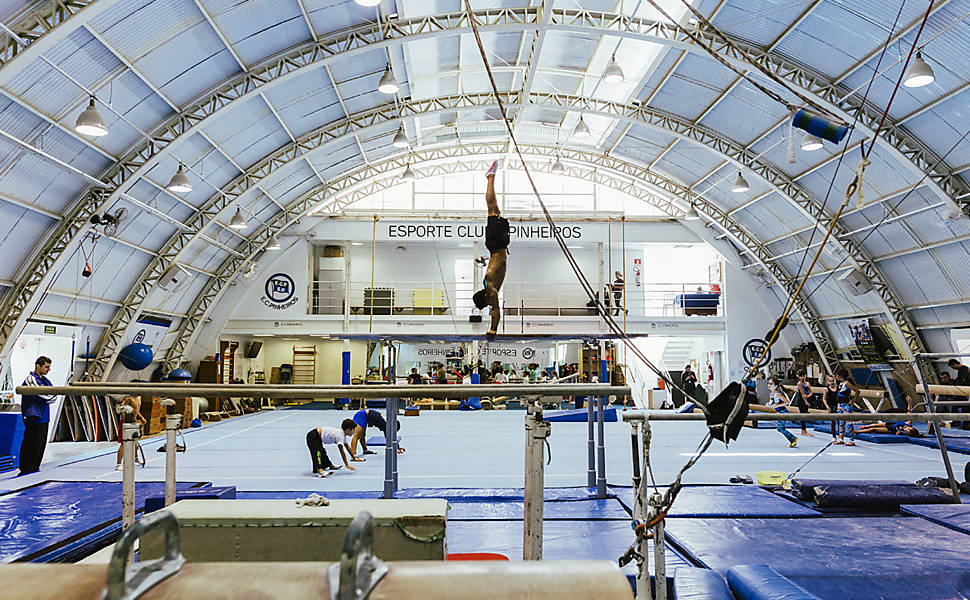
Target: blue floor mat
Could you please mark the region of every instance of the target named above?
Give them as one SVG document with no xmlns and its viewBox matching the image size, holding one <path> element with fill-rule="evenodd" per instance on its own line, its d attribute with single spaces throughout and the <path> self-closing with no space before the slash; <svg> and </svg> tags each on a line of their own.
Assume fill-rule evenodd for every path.
<svg viewBox="0 0 970 600">
<path fill-rule="evenodd" d="M 617 499 L 591 499 L 587 500 L 561 501 L 548 501 L 543 503 L 543 520 L 611 520 L 630 521 L 630 516 Z M 448 520 L 489 520 L 522 521 L 524 514 L 523 503 L 518 501 L 490 501 L 486 502 L 454 502 L 449 505 Z"/>
<path fill-rule="evenodd" d="M 970 438 L 958 437 L 951 437 L 945 436 L 944 440 L 948 451 L 961 454 L 970 454 Z M 922 438 L 906 438 L 912 443 L 930 448 L 939 449 L 939 445 L 935 435 Z"/>
<path fill-rule="evenodd" d="M 787 578 L 813 593 L 824 600 L 950 600 L 970 597 L 970 571 L 951 571 L 936 572 L 931 574 L 875 574 L 865 577 L 843 577 L 835 574 L 826 576 L 790 576 Z"/>
<path fill-rule="evenodd" d="M 966 504 L 940 504 L 936 505 L 901 505 L 901 513 L 917 516 L 966 534 L 970 534 L 970 507 Z"/>
<path fill-rule="evenodd" d="M 751 485 L 707 486 L 683 486 L 667 516 L 673 518 L 700 517 L 748 517 L 781 518 L 818 517 L 820 512 L 778 496 L 757 486 Z M 632 511 L 634 494 L 631 488 L 610 488 L 627 509 Z M 663 493 L 665 488 L 660 488 Z"/>
<path fill-rule="evenodd" d="M 76 544 L 87 545 L 90 537 L 99 538 L 113 525 L 119 530 L 122 513 L 121 492 L 122 484 L 118 482 L 73 482 L 51 481 L 0 496 L 0 562 L 45 562 L 63 558 L 62 548 Z M 135 510 L 141 511 L 146 497 L 164 492 L 164 482 L 140 482 L 135 485 Z M 178 483 L 178 489 L 197 487 L 199 483 Z M 117 533 L 107 532 L 109 537 Z"/>
<path fill-rule="evenodd" d="M 412 488 L 399 490 L 394 497 L 401 498 L 443 498 L 453 502 L 474 502 L 503 500 L 508 501 L 522 501 L 523 497 L 523 488 Z M 544 501 L 571 500 L 585 500 L 595 497 L 595 488 L 575 487 L 561 488 L 545 487 Z"/>
<path fill-rule="evenodd" d="M 545 421 L 552 422 L 580 422 L 584 423 L 588 422 L 588 411 L 585 407 L 581 409 L 572 409 L 561 411 L 546 412 L 543 417 Z M 604 422 L 618 422 L 616 408 L 611 407 L 604 410 Z M 598 411 L 594 408 L 594 422 L 598 417 Z"/>
<path fill-rule="evenodd" d="M 634 539 L 634 535 L 628 523 L 611 521 L 543 521 L 543 560 L 608 560 L 613 562 L 625 552 Z M 448 521 L 447 528 L 447 546 L 450 553 L 490 552 L 502 554 L 512 560 L 520 560 L 522 555 L 523 522 L 499 521 Z M 678 566 L 693 566 L 673 549 L 668 548 L 666 554 L 667 574 L 670 578 Z M 636 572 L 635 562 L 622 567 L 627 576 Z M 651 543 L 650 563 L 653 564 Z"/>
<path fill-rule="evenodd" d="M 313 492 L 305 491 L 250 491 L 238 492 L 237 490 L 236 499 L 300 499 L 308 497 Z M 382 496 L 382 492 L 376 491 L 338 491 L 320 490 L 319 494 L 329 499 L 377 499 Z"/>
<path fill-rule="evenodd" d="M 783 528 L 771 519 L 668 519 L 666 530 L 669 542 L 683 552 L 686 557 L 723 574 L 732 566 L 743 564 L 765 564 L 824 598 L 905 600 L 935 598 L 918 591 L 912 585 L 890 586 L 875 594 L 871 589 L 882 589 L 881 582 L 892 577 L 908 578 L 964 570 L 966 562 L 966 548 L 970 547 L 970 537 L 926 520 L 903 517 L 852 517 L 848 518 L 805 519 L 785 521 Z M 852 587 L 853 594 L 833 595 L 829 581 L 836 577 L 854 579 L 840 584 L 844 588 Z"/>
</svg>

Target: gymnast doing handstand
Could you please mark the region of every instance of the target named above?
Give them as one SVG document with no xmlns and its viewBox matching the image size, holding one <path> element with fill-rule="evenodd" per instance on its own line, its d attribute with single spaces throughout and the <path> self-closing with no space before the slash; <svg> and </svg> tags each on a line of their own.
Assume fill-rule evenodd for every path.
<svg viewBox="0 0 970 600">
<path fill-rule="evenodd" d="M 495 337 L 501 316 L 501 309 L 499 299 L 499 292 L 504 281 L 506 273 L 508 247 L 510 240 L 510 232 L 508 220 L 501 216 L 495 193 L 494 183 L 499 161 L 494 161 L 486 174 L 487 181 L 486 196 L 488 215 L 485 233 L 487 249 L 491 251 L 484 279 L 484 288 L 473 295 L 473 302 L 479 310 L 491 305 L 491 325 L 485 337 L 490 341 Z"/>
</svg>

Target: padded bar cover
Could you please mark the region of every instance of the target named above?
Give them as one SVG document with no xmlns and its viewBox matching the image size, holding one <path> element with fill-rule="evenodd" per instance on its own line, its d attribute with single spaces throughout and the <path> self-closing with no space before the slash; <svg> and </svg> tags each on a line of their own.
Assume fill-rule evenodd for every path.
<svg viewBox="0 0 970 600">
<path fill-rule="evenodd" d="M 725 581 L 718 573 L 709 569 L 696 567 L 679 567 L 676 571 L 674 579 L 674 597 L 678 600 L 735 600 Z"/>
<path fill-rule="evenodd" d="M 905 485 L 849 486 L 820 486 L 815 488 L 815 503 L 821 507 L 874 508 L 895 508 L 902 504 L 945 504 L 954 502 L 954 498 L 951 490 L 933 487 L 929 488 L 919 487 L 914 484 Z"/>
<path fill-rule="evenodd" d="M 821 599 L 783 576 L 766 565 L 739 565 L 729 569 L 726 576 L 728 584 L 738 600 L 821 600 Z"/>
</svg>

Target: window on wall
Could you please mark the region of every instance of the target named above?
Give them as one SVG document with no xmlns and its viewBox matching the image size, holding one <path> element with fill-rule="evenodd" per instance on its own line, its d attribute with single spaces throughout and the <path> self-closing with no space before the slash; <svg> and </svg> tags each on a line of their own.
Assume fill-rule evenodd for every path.
<svg viewBox="0 0 970 600">
<path fill-rule="evenodd" d="M 970 329 L 956 329 L 951 331 L 952 344 L 954 352 L 970 357 Z"/>
</svg>

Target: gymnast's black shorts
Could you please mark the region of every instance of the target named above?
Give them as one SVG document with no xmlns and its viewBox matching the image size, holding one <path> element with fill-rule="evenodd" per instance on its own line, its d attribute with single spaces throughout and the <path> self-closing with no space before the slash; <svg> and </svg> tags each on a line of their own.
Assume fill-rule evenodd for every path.
<svg viewBox="0 0 970 600">
<path fill-rule="evenodd" d="M 501 216 L 489 215 L 486 228 L 486 247 L 492 253 L 508 248 L 510 241 L 510 232 L 508 220 Z"/>
</svg>

